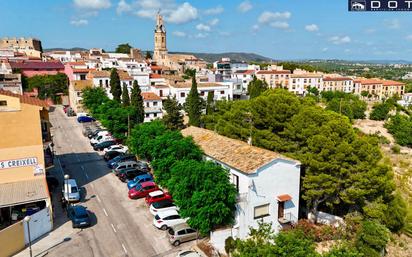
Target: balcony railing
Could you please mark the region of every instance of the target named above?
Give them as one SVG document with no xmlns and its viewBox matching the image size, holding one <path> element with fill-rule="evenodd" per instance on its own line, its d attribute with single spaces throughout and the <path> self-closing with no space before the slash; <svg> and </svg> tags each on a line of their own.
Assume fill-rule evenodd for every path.
<svg viewBox="0 0 412 257">
<path fill-rule="evenodd" d="M 278 218 L 278 222 L 281 224 L 294 224 L 297 219 L 296 218 L 292 213 L 285 213 L 283 217 Z"/>
</svg>

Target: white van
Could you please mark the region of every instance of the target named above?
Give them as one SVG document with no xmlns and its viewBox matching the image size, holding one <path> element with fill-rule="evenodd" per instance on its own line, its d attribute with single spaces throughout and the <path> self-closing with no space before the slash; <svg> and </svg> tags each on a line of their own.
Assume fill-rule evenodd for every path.
<svg viewBox="0 0 412 257">
<path fill-rule="evenodd" d="M 94 145 L 101 142 L 113 139 L 110 133 L 107 132 L 106 134 L 102 134 L 95 137 L 90 140 L 90 144 L 93 145 Z"/>
<path fill-rule="evenodd" d="M 64 184 L 62 192 L 64 199 L 69 202 L 76 202 L 80 201 L 80 192 L 76 182 L 75 179 L 69 179 L 64 181 Z"/>
</svg>

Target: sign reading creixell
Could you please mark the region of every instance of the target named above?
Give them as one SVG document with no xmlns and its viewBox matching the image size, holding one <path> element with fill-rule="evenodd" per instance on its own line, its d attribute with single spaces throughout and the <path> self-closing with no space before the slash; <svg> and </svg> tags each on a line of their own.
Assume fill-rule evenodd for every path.
<svg viewBox="0 0 412 257">
<path fill-rule="evenodd" d="M 412 11 L 412 0 L 349 0 L 348 3 L 348 10 L 351 11 Z"/>
<path fill-rule="evenodd" d="M 4 169 L 21 167 L 30 166 L 34 166 L 38 164 L 38 162 L 37 157 L 28 157 L 30 158 L 26 158 L 7 160 L 0 160 L 0 169 Z"/>
</svg>

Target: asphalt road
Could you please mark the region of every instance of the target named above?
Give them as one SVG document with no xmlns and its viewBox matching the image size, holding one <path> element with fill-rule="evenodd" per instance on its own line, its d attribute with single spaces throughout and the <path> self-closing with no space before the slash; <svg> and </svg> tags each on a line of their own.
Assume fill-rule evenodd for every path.
<svg viewBox="0 0 412 257">
<path fill-rule="evenodd" d="M 68 118 L 64 113 L 61 107 L 57 107 L 54 111 L 50 112 L 50 118 L 53 128 L 53 137 L 56 154 L 61 164 L 63 172 L 69 174 L 71 178 L 76 179 L 78 184 L 82 189 L 82 205 L 86 206 L 93 214 L 94 225 L 83 230 L 75 229 L 66 232 L 71 235 L 71 240 L 49 250 L 48 256 L 80 256 L 84 257 L 95 256 L 175 256 L 178 251 L 189 248 L 194 242 L 183 244 L 177 248 L 169 244 L 166 232 L 158 230 L 151 224 L 153 218 L 145 204 L 143 199 L 137 200 L 130 200 L 127 196 L 127 187 L 114 176 L 107 167 L 101 155 L 93 150 L 87 138 L 82 135 L 81 125 L 76 122 L 75 117 Z"/>
</svg>

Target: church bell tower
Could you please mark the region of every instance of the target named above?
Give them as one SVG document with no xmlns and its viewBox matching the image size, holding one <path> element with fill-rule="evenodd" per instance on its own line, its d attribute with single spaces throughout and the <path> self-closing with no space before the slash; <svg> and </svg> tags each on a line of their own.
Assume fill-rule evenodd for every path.
<svg viewBox="0 0 412 257">
<path fill-rule="evenodd" d="M 160 14 L 160 12 L 158 12 L 156 18 L 156 24 L 154 36 L 154 50 L 153 59 L 159 64 L 163 64 L 165 61 L 167 57 L 166 36 L 166 31 L 164 25 L 163 18 Z"/>
</svg>

